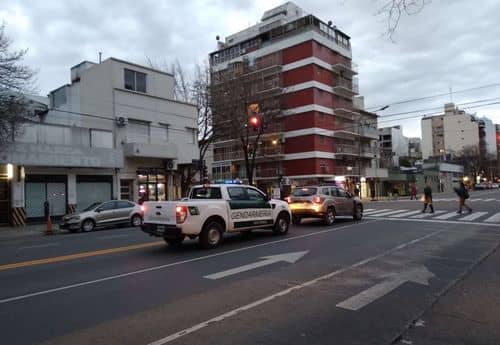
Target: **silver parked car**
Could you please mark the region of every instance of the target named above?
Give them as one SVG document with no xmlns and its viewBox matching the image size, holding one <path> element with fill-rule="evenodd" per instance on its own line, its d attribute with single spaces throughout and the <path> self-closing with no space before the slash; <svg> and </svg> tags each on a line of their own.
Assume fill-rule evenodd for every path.
<svg viewBox="0 0 500 345">
<path fill-rule="evenodd" d="M 334 223 L 336 216 L 352 216 L 354 220 L 361 220 L 363 216 L 363 205 L 360 199 L 343 189 L 336 186 L 325 186 L 315 186 L 299 187 L 294 190 L 290 196 L 286 198 L 292 213 L 292 223 L 299 224 L 302 218 L 318 218 L 322 219 L 326 225 L 330 225 Z"/>
<path fill-rule="evenodd" d="M 130 224 L 133 226 L 139 226 L 142 222 L 142 214 L 140 205 L 126 200 L 110 200 L 112 201 L 100 202 L 96 202 L 78 213 L 66 215 L 62 218 L 61 229 L 67 229 L 73 232 L 80 230 L 87 232 L 92 230 L 97 227 L 109 226 L 121 224 Z"/>
</svg>

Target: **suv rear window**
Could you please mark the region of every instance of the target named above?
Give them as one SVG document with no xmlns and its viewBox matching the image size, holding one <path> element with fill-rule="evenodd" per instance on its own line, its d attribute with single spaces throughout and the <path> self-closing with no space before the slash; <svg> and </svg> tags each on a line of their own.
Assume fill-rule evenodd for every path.
<svg viewBox="0 0 500 345">
<path fill-rule="evenodd" d="M 317 192 L 317 188 L 296 188 L 291 195 L 299 197 L 304 196 L 308 196 L 315 195 Z"/>
<path fill-rule="evenodd" d="M 222 198 L 221 193 L 221 191 L 219 187 L 200 187 L 196 188 L 193 188 L 191 192 L 190 197 L 192 199 L 220 199 Z"/>
</svg>

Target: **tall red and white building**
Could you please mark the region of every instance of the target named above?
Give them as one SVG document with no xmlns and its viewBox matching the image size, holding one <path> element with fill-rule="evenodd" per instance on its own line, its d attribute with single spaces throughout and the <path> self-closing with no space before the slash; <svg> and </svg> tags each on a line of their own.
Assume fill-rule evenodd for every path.
<svg viewBox="0 0 500 345">
<path fill-rule="evenodd" d="M 331 22 L 325 22 L 314 16 L 306 13 L 292 2 L 287 3 L 265 12 L 260 23 L 227 37 L 224 42 L 218 42 L 218 49 L 210 54 L 210 64 L 213 73 L 218 73 L 244 61 L 250 64 L 257 71 L 262 71 L 265 85 L 272 89 L 280 88 L 281 108 L 277 123 L 262 138 L 258 155 L 255 179 L 261 188 L 268 188 L 278 183 L 298 186 L 308 184 L 335 181 L 350 185 L 354 182 L 364 181 L 375 168 L 377 129 L 376 115 L 362 110 L 362 97 L 358 97 L 357 69 L 352 60 L 350 37 L 337 28 Z M 221 138 L 214 146 L 213 179 L 245 178 L 243 157 L 238 152 L 237 138 Z M 264 74 L 273 74 L 273 79 Z"/>
</svg>

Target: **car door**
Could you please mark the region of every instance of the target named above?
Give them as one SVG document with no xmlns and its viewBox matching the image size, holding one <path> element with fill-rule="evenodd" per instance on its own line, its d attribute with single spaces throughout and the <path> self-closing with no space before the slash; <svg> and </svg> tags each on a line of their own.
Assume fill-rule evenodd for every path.
<svg viewBox="0 0 500 345">
<path fill-rule="evenodd" d="M 128 201 L 122 200 L 116 202 L 115 217 L 116 221 L 119 222 L 126 222 L 130 219 L 130 215 L 135 205 L 132 203 Z"/>
<path fill-rule="evenodd" d="M 252 217 L 254 224 L 252 224 L 256 227 L 264 226 L 273 224 L 272 207 L 266 195 L 260 191 L 256 189 L 250 187 L 246 187 L 246 191 L 250 206 L 252 210 Z"/>
<path fill-rule="evenodd" d="M 352 215 L 353 211 L 353 204 L 352 200 L 349 195 L 344 189 L 338 188 L 337 189 L 337 195 L 338 201 L 341 206 L 342 214 L 343 216 L 347 216 Z"/>
<path fill-rule="evenodd" d="M 95 212 L 96 212 L 95 217 L 97 225 L 104 225 L 113 223 L 115 218 L 115 214 L 114 214 L 116 206 L 116 201 L 107 201 L 109 202 L 105 202 L 98 207 Z"/>
</svg>

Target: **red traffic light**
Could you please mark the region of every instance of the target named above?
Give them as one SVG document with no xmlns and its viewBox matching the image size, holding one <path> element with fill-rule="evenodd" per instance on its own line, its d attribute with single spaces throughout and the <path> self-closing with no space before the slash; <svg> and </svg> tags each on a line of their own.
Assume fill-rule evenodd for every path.
<svg viewBox="0 0 500 345">
<path fill-rule="evenodd" d="M 250 123 L 253 127 L 257 127 L 259 124 L 259 120 L 257 116 L 252 116 L 249 121 Z"/>
</svg>

